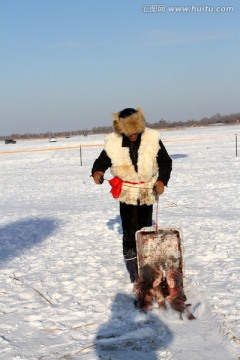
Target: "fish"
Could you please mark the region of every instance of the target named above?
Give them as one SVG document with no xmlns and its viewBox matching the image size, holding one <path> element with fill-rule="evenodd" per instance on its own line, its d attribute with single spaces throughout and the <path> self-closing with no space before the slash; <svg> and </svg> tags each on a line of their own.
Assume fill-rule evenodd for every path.
<svg viewBox="0 0 240 360">
<path fill-rule="evenodd" d="M 182 275 L 179 270 L 175 268 L 170 268 L 166 273 L 166 280 L 168 287 L 168 293 L 170 293 L 166 296 L 165 300 L 169 302 L 171 308 L 183 314 L 188 318 L 186 319 L 193 320 L 197 318 L 192 314 L 192 313 L 189 308 L 192 304 L 186 304 L 187 297 L 186 296 L 183 289 L 183 284 Z"/>
</svg>

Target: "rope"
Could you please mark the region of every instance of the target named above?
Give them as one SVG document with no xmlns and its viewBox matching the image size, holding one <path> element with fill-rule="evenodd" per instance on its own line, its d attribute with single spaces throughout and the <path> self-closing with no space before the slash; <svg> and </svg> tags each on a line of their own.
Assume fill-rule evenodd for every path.
<svg viewBox="0 0 240 360">
<path fill-rule="evenodd" d="M 157 199 L 156 206 L 156 213 L 155 228 L 156 233 L 158 230 L 158 217 L 159 203 L 159 195 L 156 195 L 156 201 Z"/>
</svg>

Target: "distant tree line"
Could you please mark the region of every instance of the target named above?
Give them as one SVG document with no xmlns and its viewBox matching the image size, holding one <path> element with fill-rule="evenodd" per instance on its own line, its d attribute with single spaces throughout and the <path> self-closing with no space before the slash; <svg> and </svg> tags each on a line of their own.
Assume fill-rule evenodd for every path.
<svg viewBox="0 0 240 360">
<path fill-rule="evenodd" d="M 223 125 L 231 124 L 235 124 L 240 123 L 240 113 L 237 113 L 229 115 L 222 115 L 218 113 L 210 118 L 206 117 L 202 118 L 204 119 L 198 120 L 193 120 L 195 119 L 184 121 L 172 121 L 170 122 L 163 119 L 162 119 L 157 122 L 150 124 L 149 122 L 148 125 L 149 127 L 157 129 L 172 128 L 190 127 L 205 126 L 217 124 L 225 124 Z"/>
<path fill-rule="evenodd" d="M 147 126 L 154 129 L 165 129 L 189 127 L 208 126 L 216 124 L 223 124 L 223 125 L 240 123 L 240 113 L 236 113 L 228 115 L 222 115 L 218 113 L 213 116 L 209 118 L 205 117 L 200 120 L 174 121 L 167 121 L 162 119 L 157 122 L 153 123 L 148 123 L 147 121 Z M 19 139 L 48 138 L 52 136 L 59 137 L 69 137 L 79 135 L 85 136 L 93 134 L 107 134 L 112 132 L 112 126 L 100 126 L 98 127 L 94 127 L 90 129 L 71 131 L 58 132 L 52 133 L 48 132 L 42 133 L 32 133 L 22 134 L 14 133 L 8 136 L 0 136 L 0 140 L 4 140 L 8 138 Z"/>
</svg>

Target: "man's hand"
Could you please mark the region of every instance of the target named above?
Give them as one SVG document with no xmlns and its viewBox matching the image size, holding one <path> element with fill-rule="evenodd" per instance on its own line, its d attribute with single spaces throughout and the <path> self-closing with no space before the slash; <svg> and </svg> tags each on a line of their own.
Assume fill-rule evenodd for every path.
<svg viewBox="0 0 240 360">
<path fill-rule="evenodd" d="M 156 181 L 153 187 L 153 189 L 156 193 L 158 195 L 162 195 L 164 191 L 164 186 L 163 182 L 159 180 L 160 181 Z"/>
<path fill-rule="evenodd" d="M 103 177 L 104 173 L 105 172 L 97 171 L 96 172 L 95 171 L 93 175 L 94 181 L 97 185 L 98 183 L 98 185 L 103 183 L 104 179 Z"/>
</svg>

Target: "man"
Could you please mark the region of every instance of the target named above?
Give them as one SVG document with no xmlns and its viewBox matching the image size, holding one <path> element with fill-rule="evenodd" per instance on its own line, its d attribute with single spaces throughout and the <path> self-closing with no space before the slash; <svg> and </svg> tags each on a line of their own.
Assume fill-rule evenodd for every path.
<svg viewBox="0 0 240 360">
<path fill-rule="evenodd" d="M 137 259 L 135 237 L 135 233 L 143 227 L 152 226 L 152 221 L 153 205 L 156 201 L 156 194 L 161 195 L 170 178 L 172 167 L 172 161 L 159 137 L 159 132 L 146 127 L 144 114 L 141 109 L 127 108 L 113 115 L 114 118 L 113 125 L 114 132 L 108 135 L 105 140 L 105 146 L 99 157 L 95 160 L 92 170 L 92 175 L 96 184 L 102 184 L 104 173 L 109 168 L 115 177 L 110 183 L 113 187 L 112 192 L 114 196 L 119 198 L 120 206 L 120 211 L 123 233 L 123 254 L 127 269 L 130 275 L 131 282 L 136 281 L 137 269 Z"/>
</svg>

